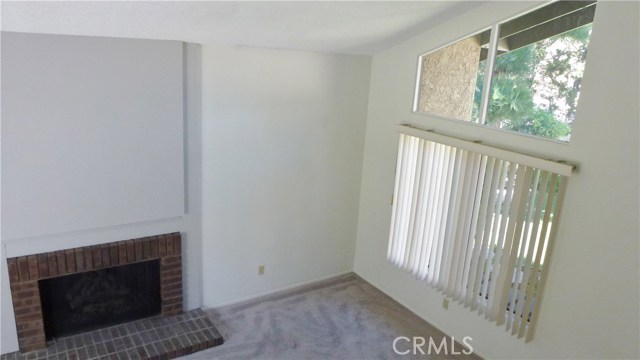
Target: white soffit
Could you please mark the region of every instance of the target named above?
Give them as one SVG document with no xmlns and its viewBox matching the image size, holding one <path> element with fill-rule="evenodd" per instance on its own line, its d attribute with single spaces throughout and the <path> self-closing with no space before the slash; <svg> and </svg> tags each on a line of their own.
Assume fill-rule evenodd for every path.
<svg viewBox="0 0 640 360">
<path fill-rule="evenodd" d="M 254 2 L 225 1 L 191 2 L 174 1 L 144 2 L 101 1 L 93 2 L 52 1 L 35 2 L 2 1 L 1 28 L 4 31 L 175 40 L 206 44 L 211 43 L 220 43 L 233 45 L 350 54 L 375 54 L 438 24 L 448 20 L 483 3 L 478 1 L 382 1 L 378 2 L 358 1 L 332 2 L 328 1 Z"/>
</svg>

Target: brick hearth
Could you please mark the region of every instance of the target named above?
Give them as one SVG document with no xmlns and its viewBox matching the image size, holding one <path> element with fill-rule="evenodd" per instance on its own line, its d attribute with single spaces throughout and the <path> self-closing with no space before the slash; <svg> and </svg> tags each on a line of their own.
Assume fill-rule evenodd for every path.
<svg viewBox="0 0 640 360">
<path fill-rule="evenodd" d="M 0 356 L 0 360 L 23 360 L 36 359 L 57 360 L 61 359 L 70 360 L 110 360 L 114 359 L 149 360 L 166 360 L 176 358 L 222 344 L 223 340 L 220 334 L 202 310 L 196 309 L 171 317 L 157 316 L 134 321 L 84 333 L 56 339 L 48 344 L 48 348 L 21 354 L 17 352 L 7 354 Z"/>
<path fill-rule="evenodd" d="M 38 281 L 43 279 L 117 266 L 155 259 L 160 259 L 161 315 L 168 316 L 181 314 L 183 310 L 181 241 L 180 233 L 172 233 L 99 245 L 75 248 L 7 259 L 20 351 L 25 352 L 46 348 L 44 326 Z"/>
</svg>

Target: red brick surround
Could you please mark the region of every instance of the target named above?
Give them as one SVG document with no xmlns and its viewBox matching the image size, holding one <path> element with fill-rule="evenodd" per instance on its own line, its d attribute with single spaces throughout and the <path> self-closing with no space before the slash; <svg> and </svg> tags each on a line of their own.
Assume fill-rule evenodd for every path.
<svg viewBox="0 0 640 360">
<path fill-rule="evenodd" d="M 161 307 L 161 312 L 165 317 L 182 313 L 183 309 L 181 242 L 180 233 L 174 233 L 84 247 L 11 258 L 7 259 L 20 351 L 24 352 L 45 348 L 46 344 L 38 280 L 128 264 L 147 260 L 160 259 Z"/>
</svg>

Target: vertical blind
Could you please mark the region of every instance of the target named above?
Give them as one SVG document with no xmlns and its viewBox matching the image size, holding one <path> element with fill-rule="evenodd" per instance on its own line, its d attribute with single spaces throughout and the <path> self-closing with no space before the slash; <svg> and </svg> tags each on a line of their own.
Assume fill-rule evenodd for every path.
<svg viewBox="0 0 640 360">
<path fill-rule="evenodd" d="M 504 324 L 511 334 L 530 341 L 533 335 L 548 264 L 554 240 L 567 179 L 571 172 L 571 166 L 499 149 L 400 125 L 400 132 L 388 255 L 388 259 L 397 266 L 409 272 L 446 295 L 500 325 Z"/>
</svg>

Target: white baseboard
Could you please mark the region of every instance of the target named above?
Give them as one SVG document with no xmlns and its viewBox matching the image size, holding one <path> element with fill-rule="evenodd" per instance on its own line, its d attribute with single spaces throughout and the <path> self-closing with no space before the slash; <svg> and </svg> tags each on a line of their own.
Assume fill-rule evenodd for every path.
<svg viewBox="0 0 640 360">
<path fill-rule="evenodd" d="M 312 285 L 318 285 L 323 282 L 330 281 L 352 274 L 358 276 L 351 270 L 338 273 L 292 284 L 287 286 L 282 287 L 242 298 L 229 302 L 208 306 L 203 306 L 202 309 L 213 309 L 239 305 L 246 303 L 273 297 L 276 295 L 302 289 L 303 288 Z"/>
</svg>

